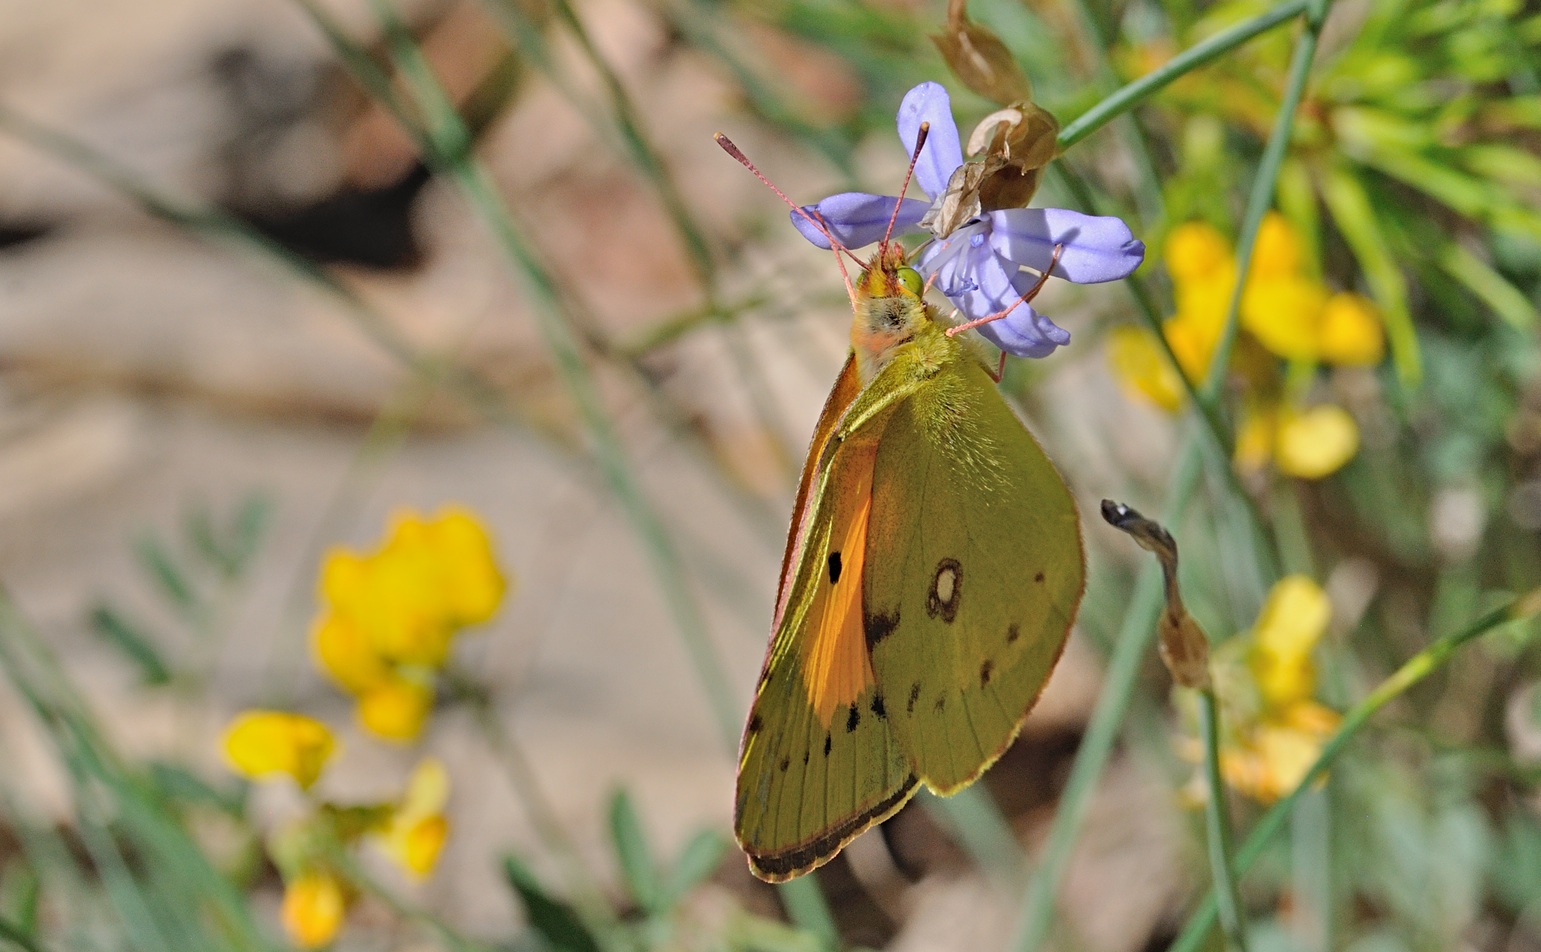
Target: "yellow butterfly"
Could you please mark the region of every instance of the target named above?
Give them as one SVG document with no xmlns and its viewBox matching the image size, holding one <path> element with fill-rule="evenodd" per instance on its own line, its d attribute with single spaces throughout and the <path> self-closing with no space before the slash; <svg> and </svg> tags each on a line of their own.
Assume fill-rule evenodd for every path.
<svg viewBox="0 0 1541 952">
<path fill-rule="evenodd" d="M 783 561 L 770 645 L 742 742 L 735 805 L 735 835 L 755 875 L 770 882 L 788 880 L 825 863 L 857 835 L 898 811 L 922 783 L 940 795 L 954 794 L 977 779 L 1009 747 L 1062 651 L 1084 590 L 1084 557 L 1076 505 L 1064 481 L 999 393 L 982 342 L 948 334 L 949 326 L 923 298 L 925 286 L 899 246 L 885 241 L 850 288 L 853 304 L 852 351 L 822 410 L 803 469 Z"/>
</svg>

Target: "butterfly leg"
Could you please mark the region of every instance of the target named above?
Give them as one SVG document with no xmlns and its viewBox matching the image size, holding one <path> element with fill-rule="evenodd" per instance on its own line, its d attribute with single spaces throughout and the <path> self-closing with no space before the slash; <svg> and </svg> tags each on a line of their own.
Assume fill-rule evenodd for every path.
<svg viewBox="0 0 1541 952">
<path fill-rule="evenodd" d="M 1044 270 L 1032 287 L 1025 292 L 1009 305 L 1001 310 L 981 318 L 948 328 L 945 332 L 951 338 L 962 332 L 1002 319 L 1019 305 L 1030 301 L 1039 293 L 1057 265 L 1063 250 L 1063 244 L 1057 243 L 1054 247 L 1050 266 Z"/>
</svg>

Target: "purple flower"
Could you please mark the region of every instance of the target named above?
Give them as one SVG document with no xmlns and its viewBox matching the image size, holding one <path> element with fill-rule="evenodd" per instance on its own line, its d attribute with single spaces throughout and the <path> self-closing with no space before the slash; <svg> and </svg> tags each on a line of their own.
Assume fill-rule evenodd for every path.
<svg viewBox="0 0 1541 952">
<path fill-rule="evenodd" d="M 1014 208 L 987 212 L 923 246 L 913 266 L 948 298 L 969 321 L 1005 311 L 1036 283 L 1039 276 L 1020 270 L 1025 266 L 1041 273 L 1051 265 L 1056 244 L 1062 249 L 1051 275 L 1084 284 L 1124 279 L 1143 261 L 1144 248 L 1121 219 L 1052 208 Z M 922 123 L 929 122 L 929 134 L 914 171 L 916 182 L 929 197 L 940 198 L 964 158 L 946 89 L 929 81 L 909 90 L 898 112 L 898 134 L 911 155 Z M 882 240 L 898 198 L 853 192 L 834 195 L 803 210 L 823 219 L 834 238 L 849 249 Z M 1005 352 L 1024 357 L 1043 357 L 1069 342 L 1071 334 L 1020 301 L 1002 318 L 977 327 L 981 334 Z M 900 202 L 894 233 L 925 231 L 920 223 L 931 203 L 907 198 Z M 798 212 L 791 213 L 792 222 L 809 241 L 827 250 L 830 240 Z"/>
</svg>

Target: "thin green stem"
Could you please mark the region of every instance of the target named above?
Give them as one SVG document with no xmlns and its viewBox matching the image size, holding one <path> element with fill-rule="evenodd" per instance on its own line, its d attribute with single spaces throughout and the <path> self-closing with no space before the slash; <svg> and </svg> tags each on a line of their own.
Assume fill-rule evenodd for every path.
<svg viewBox="0 0 1541 952">
<path fill-rule="evenodd" d="M 1337 730 L 1325 744 L 1317 758 L 1290 793 L 1273 805 L 1256 824 L 1234 855 L 1234 871 L 1238 875 L 1246 872 L 1285 825 L 1299 799 L 1323 776 L 1351 741 L 1380 709 L 1447 664 L 1459 649 L 1475 639 L 1508 624 L 1528 620 L 1541 613 L 1541 588 L 1535 588 L 1481 617 L 1461 631 L 1445 636 L 1411 658 L 1345 714 Z M 1195 910 L 1182 932 L 1170 947 L 1169 952 L 1197 952 L 1215 921 L 1218 909 L 1216 897 L 1212 890 Z"/>
<path fill-rule="evenodd" d="M 1305 12 L 1316 0 L 1287 0 L 1265 13 L 1237 25 L 1191 47 L 1150 73 L 1114 92 L 1061 129 L 1058 138 L 1059 151 L 1063 152 L 1123 113 L 1128 111 L 1175 80 L 1275 27 Z"/>
<path fill-rule="evenodd" d="M 1208 852 L 1221 922 L 1232 947 L 1240 952 L 1246 952 L 1248 947 L 1244 916 L 1231 866 L 1232 825 L 1226 803 L 1226 789 L 1222 781 L 1220 766 L 1220 710 L 1214 691 L 1211 687 L 1200 690 L 1200 727 L 1204 748 L 1204 772 L 1207 789 L 1205 813 Z"/>
</svg>

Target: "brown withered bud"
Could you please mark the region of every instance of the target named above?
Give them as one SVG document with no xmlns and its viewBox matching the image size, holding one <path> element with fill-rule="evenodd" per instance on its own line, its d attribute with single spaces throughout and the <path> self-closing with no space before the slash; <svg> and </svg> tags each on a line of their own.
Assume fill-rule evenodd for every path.
<svg viewBox="0 0 1541 952">
<path fill-rule="evenodd" d="M 1156 555 L 1163 571 L 1166 605 L 1158 622 L 1159 653 L 1175 682 L 1180 686 L 1202 690 L 1210 686 L 1208 637 L 1183 606 L 1177 579 L 1178 558 L 1177 543 L 1165 528 L 1123 504 L 1103 499 L 1100 512 L 1108 523 L 1131 536 L 1137 544 Z"/>
<path fill-rule="evenodd" d="M 979 180 L 979 198 L 982 211 L 1025 207 L 1036 191 L 1043 169 L 1056 155 L 1059 126 L 1053 116 L 1041 107 L 1029 101 L 1014 103 L 987 116 L 976 126 L 967 143 L 967 153 L 981 156 L 988 170 Z"/>
<path fill-rule="evenodd" d="M 968 88 L 985 98 L 1003 105 L 1017 101 L 1031 99 L 1031 84 L 1015 58 L 996 34 L 987 27 L 968 21 L 966 13 L 966 0 L 949 0 L 947 18 L 943 31 L 930 37 L 937 47 L 951 70 Z"/>
</svg>

